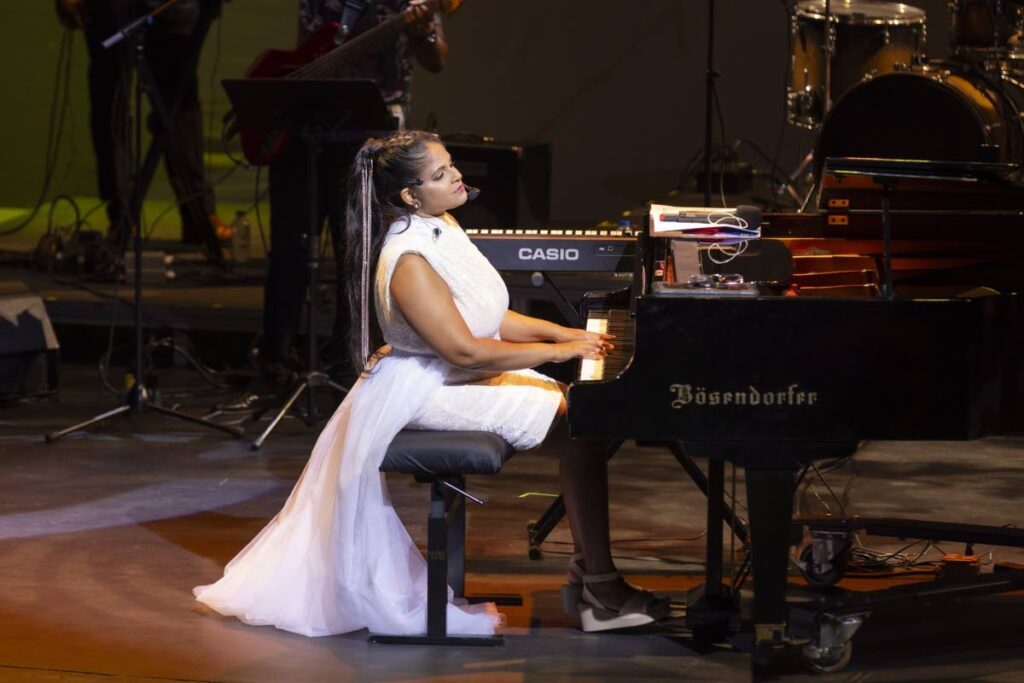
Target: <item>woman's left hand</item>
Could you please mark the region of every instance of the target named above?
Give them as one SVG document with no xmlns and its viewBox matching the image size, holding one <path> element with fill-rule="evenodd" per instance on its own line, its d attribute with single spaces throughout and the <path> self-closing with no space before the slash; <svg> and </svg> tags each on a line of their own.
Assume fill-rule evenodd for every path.
<svg viewBox="0 0 1024 683">
<path fill-rule="evenodd" d="M 601 340 L 606 349 L 615 348 L 611 341 L 614 337 L 608 334 L 592 332 L 582 329 L 576 328 L 562 327 L 560 331 L 560 338 L 553 340 L 557 342 L 586 341 L 593 340 Z"/>
</svg>

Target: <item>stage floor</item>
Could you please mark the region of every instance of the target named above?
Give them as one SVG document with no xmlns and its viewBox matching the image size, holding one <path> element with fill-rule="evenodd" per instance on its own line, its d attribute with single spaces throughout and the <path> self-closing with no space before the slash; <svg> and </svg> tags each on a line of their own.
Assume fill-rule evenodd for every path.
<svg viewBox="0 0 1024 683">
<path fill-rule="evenodd" d="M 698 653 L 678 622 L 641 633 L 590 635 L 579 632 L 575 618 L 561 614 L 558 589 L 564 574 L 569 538 L 565 523 L 551 535 L 541 561 L 526 559 L 525 524 L 539 515 L 557 492 L 555 459 L 534 452 L 518 454 L 498 477 L 470 480 L 471 491 L 487 500 L 487 506 L 470 510 L 468 591 L 522 592 L 525 600 L 521 608 L 505 608 L 507 644 L 496 649 L 367 646 L 365 632 L 311 639 L 218 616 L 193 601 L 191 587 L 216 580 L 224 565 L 279 509 L 304 464 L 317 432 L 289 419 L 257 453 L 241 442 L 151 414 L 46 446 L 41 434 L 113 406 L 113 397 L 100 394 L 93 365 L 63 366 L 61 398 L 0 408 L 0 681 L 127 681 L 503 681 L 748 680 L 748 656 L 729 646 Z M 857 475 L 849 485 L 848 512 L 1004 525 L 1020 523 L 1024 485 L 1024 438 L 995 438 L 972 443 L 872 443 L 856 456 Z M 834 681 L 1024 681 L 1024 600 L 1009 595 L 874 614 L 855 637 L 853 664 Z M 614 551 L 622 569 L 636 582 L 677 597 L 699 580 L 703 552 L 704 500 L 668 453 L 629 445 L 611 461 Z M 402 477 L 389 480 L 395 505 L 416 540 L 425 541 L 426 489 Z M 201 391 L 182 405 L 196 413 L 205 412 L 216 398 Z M 853 470 L 849 466 L 826 475 L 837 494 L 846 486 Z M 997 560 L 1024 561 L 1021 551 L 977 547 Z M 163 384 L 202 388 L 194 376 L 179 371 Z M 892 585 L 897 579 L 858 579 L 845 584 L 860 589 Z M 865 538 L 865 545 L 878 550 L 898 550 L 904 542 Z M 819 512 L 822 505 L 812 492 L 806 504 Z M 822 680 L 799 672 L 784 680 Z M 962 552 L 962 545 L 945 544 L 946 552 Z"/>
</svg>

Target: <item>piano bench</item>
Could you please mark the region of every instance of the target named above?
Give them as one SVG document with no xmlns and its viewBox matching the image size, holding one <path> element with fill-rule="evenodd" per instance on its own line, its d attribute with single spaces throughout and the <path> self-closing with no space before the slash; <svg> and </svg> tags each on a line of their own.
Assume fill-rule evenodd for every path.
<svg viewBox="0 0 1024 683">
<path fill-rule="evenodd" d="M 403 430 L 392 440 L 379 471 L 412 475 L 418 482 L 430 484 L 430 504 L 427 545 L 428 583 L 426 633 L 419 635 L 370 634 L 370 644 L 404 644 L 478 646 L 496 646 L 504 644 L 502 636 L 448 636 L 447 631 L 447 599 L 449 585 L 456 598 L 465 598 L 470 602 L 490 601 L 506 605 L 522 605 L 520 596 L 465 596 L 465 543 L 466 523 L 465 504 L 467 499 L 481 505 L 483 501 L 467 493 L 465 479 L 467 475 L 497 475 L 504 464 L 514 454 L 514 450 L 502 437 L 486 432 L 429 431 Z"/>
</svg>

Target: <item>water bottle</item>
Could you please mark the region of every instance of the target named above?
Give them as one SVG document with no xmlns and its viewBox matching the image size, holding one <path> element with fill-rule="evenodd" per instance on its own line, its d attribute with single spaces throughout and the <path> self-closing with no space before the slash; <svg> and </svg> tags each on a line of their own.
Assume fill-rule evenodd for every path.
<svg viewBox="0 0 1024 683">
<path fill-rule="evenodd" d="M 248 260 L 251 255 L 250 251 L 251 243 L 251 227 L 244 211 L 237 211 L 231 227 L 232 227 L 231 250 L 235 261 L 240 263 Z"/>
</svg>

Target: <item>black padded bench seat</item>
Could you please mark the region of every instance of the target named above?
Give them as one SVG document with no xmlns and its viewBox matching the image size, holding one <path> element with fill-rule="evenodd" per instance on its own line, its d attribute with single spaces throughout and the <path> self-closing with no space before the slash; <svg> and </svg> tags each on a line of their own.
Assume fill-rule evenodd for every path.
<svg viewBox="0 0 1024 683">
<path fill-rule="evenodd" d="M 455 477 L 473 474 L 491 475 L 499 473 L 503 465 L 514 453 L 514 449 L 501 437 L 489 432 L 460 432 L 404 430 L 398 434 L 391 444 L 380 467 L 381 471 L 433 477 Z"/>
<path fill-rule="evenodd" d="M 426 634 L 409 636 L 382 634 L 371 634 L 369 641 L 376 644 L 479 645 L 502 645 L 502 636 L 448 636 L 446 618 L 448 586 L 457 598 L 465 598 L 465 502 L 467 498 L 479 504 L 484 502 L 466 492 L 465 475 L 497 475 L 515 451 L 502 437 L 486 432 L 402 430 L 392 441 L 379 469 L 383 472 L 413 475 L 417 481 L 431 484 L 431 497 L 427 539 L 428 585 Z M 518 596 L 476 596 L 467 600 L 475 602 L 492 601 L 501 604 L 522 604 Z"/>
</svg>

